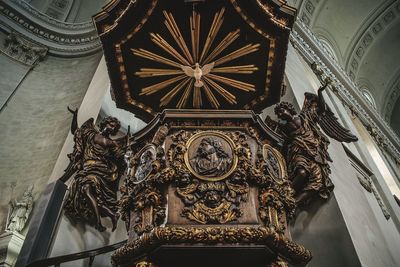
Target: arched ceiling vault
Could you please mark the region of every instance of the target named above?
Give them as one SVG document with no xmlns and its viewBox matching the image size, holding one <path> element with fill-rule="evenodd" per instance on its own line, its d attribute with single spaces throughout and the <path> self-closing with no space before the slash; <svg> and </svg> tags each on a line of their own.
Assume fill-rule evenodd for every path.
<svg viewBox="0 0 400 267">
<path fill-rule="evenodd" d="M 360 89 L 367 89 L 375 101 L 378 111 L 391 125 L 394 130 L 400 135 L 400 121 L 393 118 L 400 115 L 400 110 L 396 105 L 400 104 L 398 100 L 400 93 L 400 0 L 292 0 L 289 3 L 298 9 L 298 16 L 321 40 L 324 45 L 328 46 L 328 51 L 332 51 L 338 62 L 348 74 L 350 78 L 354 80 Z"/>
</svg>

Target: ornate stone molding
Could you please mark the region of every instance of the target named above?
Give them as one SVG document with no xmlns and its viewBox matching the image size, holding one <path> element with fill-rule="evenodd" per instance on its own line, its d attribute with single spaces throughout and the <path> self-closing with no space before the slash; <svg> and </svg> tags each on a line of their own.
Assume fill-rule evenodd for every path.
<svg viewBox="0 0 400 267">
<path fill-rule="evenodd" d="M 299 6 L 298 12 L 299 10 L 299 16 L 304 23 L 308 26 L 311 24 L 315 10 L 317 9 L 319 4 L 319 0 L 309 0 L 302 2 Z"/>
<path fill-rule="evenodd" d="M 39 19 L 47 22 L 57 27 L 68 29 L 79 30 L 89 30 L 93 29 L 93 24 L 91 20 L 85 22 L 77 23 L 70 23 L 57 20 L 44 14 L 40 12 L 23 0 L 15 0 L 11 1 L 13 2 L 25 11 L 29 13 Z"/>
<path fill-rule="evenodd" d="M 295 25 L 291 35 L 291 41 L 296 50 L 300 53 L 307 63 L 312 64 L 314 63 L 318 65 L 319 78 L 328 78 L 333 81 L 334 87 L 334 92 L 343 103 L 346 106 L 357 116 L 370 133 L 380 148 L 388 152 L 391 157 L 395 160 L 397 164 L 400 164 L 400 154 L 399 150 L 400 144 L 400 140 L 388 124 L 382 118 L 378 112 L 370 107 L 355 84 L 337 62 L 326 56 L 328 52 L 320 42 L 319 40 L 303 22 L 298 20 Z"/>
<path fill-rule="evenodd" d="M 48 16 L 39 12 L 28 4 L 21 0 L 0 2 L 0 23 L 2 28 L 9 32 L 16 31 L 37 43 L 47 46 L 51 54 L 66 56 L 76 56 L 96 52 L 101 48 L 95 29 L 92 22 L 76 23 L 68 23 L 55 20 Z"/>
<path fill-rule="evenodd" d="M 11 32 L 8 36 L 5 42 L 5 48 L 2 52 L 21 63 L 25 64 L 29 66 L 34 66 L 45 57 L 48 51 L 48 48 L 44 46 L 31 42 L 25 39 L 21 36 L 13 32 Z"/>
<path fill-rule="evenodd" d="M 388 124 L 389 123 L 390 123 L 394 107 L 396 102 L 400 96 L 400 73 L 399 75 L 391 85 L 389 85 L 389 91 L 385 98 L 386 99 L 387 99 L 384 105 L 384 111 L 383 109 L 384 118 Z"/>
</svg>

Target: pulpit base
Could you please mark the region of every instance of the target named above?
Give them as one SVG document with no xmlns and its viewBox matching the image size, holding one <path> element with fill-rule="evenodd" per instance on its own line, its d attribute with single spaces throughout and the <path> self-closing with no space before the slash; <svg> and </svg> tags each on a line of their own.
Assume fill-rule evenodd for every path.
<svg viewBox="0 0 400 267">
<path fill-rule="evenodd" d="M 257 245 L 241 246 L 243 245 L 218 246 L 218 245 L 210 247 L 199 245 L 193 245 L 189 246 L 183 245 L 163 245 L 158 248 L 148 255 L 148 259 L 158 267 L 202 267 L 206 266 L 211 267 L 223 267 L 221 266 L 238 267 L 248 266 L 257 267 L 265 267 L 270 265 L 277 260 L 277 255 L 271 251 L 267 246 Z"/>
</svg>

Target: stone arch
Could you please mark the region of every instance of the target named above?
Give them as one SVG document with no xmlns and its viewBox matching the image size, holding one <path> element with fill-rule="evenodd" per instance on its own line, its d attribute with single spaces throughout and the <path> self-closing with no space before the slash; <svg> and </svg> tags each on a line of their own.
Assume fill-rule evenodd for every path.
<svg viewBox="0 0 400 267">
<path fill-rule="evenodd" d="M 342 55 L 339 49 L 334 37 L 330 35 L 330 33 L 321 28 L 318 27 L 314 29 L 313 30 L 323 46 L 322 48 L 327 52 L 330 57 L 334 60 L 343 68 L 344 68 Z"/>
</svg>

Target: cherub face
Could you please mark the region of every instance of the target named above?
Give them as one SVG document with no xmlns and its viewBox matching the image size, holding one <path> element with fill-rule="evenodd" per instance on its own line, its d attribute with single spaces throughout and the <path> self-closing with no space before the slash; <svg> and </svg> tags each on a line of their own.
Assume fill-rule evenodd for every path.
<svg viewBox="0 0 400 267">
<path fill-rule="evenodd" d="M 288 121 L 292 119 L 292 116 L 289 110 L 282 107 L 277 110 L 276 114 L 278 118 L 283 120 Z"/>
<path fill-rule="evenodd" d="M 104 127 L 103 132 L 104 132 L 111 135 L 115 135 L 118 131 L 118 124 L 116 122 L 112 121 L 108 122 L 107 122 Z"/>
</svg>

